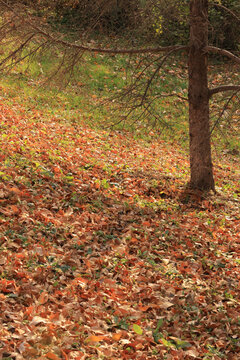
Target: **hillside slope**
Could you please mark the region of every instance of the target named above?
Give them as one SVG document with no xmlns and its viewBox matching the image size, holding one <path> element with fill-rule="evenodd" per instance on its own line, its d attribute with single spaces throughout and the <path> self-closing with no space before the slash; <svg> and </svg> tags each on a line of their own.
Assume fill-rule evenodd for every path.
<svg viewBox="0 0 240 360">
<path fill-rule="evenodd" d="M 0 359 L 139 359 L 220 359 L 237 360 L 240 352 L 239 331 L 240 240 L 239 203 L 240 197 L 237 169 L 237 163 L 225 157 L 215 161 L 215 175 L 218 193 L 205 198 L 202 194 L 184 190 L 188 175 L 188 160 L 186 154 L 177 146 L 158 141 L 137 140 L 129 133 L 94 130 L 82 124 L 69 124 L 58 118 L 44 116 L 40 111 L 30 111 L 16 103 L 9 107 L 1 100 L 0 107 L 0 312 Z"/>
</svg>

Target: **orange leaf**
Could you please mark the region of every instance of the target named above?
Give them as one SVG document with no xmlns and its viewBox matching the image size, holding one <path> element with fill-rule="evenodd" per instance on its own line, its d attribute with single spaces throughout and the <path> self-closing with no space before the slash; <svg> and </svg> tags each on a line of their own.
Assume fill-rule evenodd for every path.
<svg viewBox="0 0 240 360">
<path fill-rule="evenodd" d="M 100 189 L 100 183 L 97 182 L 94 184 L 95 188 L 96 189 Z"/>
<path fill-rule="evenodd" d="M 90 335 L 86 340 L 88 342 L 99 342 L 101 341 L 106 337 L 102 335 L 98 336 L 94 335 Z"/>
<path fill-rule="evenodd" d="M 151 306 L 145 306 L 139 305 L 139 310 L 143 311 L 143 312 L 147 311 L 150 307 Z"/>
<path fill-rule="evenodd" d="M 61 173 L 61 171 L 59 167 L 57 166 L 56 165 L 53 169 L 55 174 L 57 174 Z"/>
<path fill-rule="evenodd" d="M 16 258 L 21 259 L 25 259 L 25 254 L 21 253 L 19 253 L 15 255 Z"/>
<path fill-rule="evenodd" d="M 82 284 L 85 285 L 88 283 L 88 280 L 84 278 L 80 277 L 76 277 L 76 279 L 75 279 L 77 282 Z"/>
<path fill-rule="evenodd" d="M 113 334 L 112 337 L 115 341 L 119 341 L 122 335 L 122 333 L 120 332 Z"/>
<path fill-rule="evenodd" d="M 89 260 L 85 260 L 85 263 L 88 269 L 91 269 L 92 265 L 91 267 L 91 262 Z"/>
<path fill-rule="evenodd" d="M 142 224 L 144 226 L 149 226 L 147 227 L 151 226 L 150 222 L 148 221 L 143 221 Z"/>
<path fill-rule="evenodd" d="M 26 308 L 25 313 L 27 316 L 30 316 L 32 313 L 34 309 L 34 308 L 31 304 L 30 306 Z"/>
<path fill-rule="evenodd" d="M 57 355 L 51 352 L 49 352 L 45 355 L 47 359 L 52 360 L 61 360 Z"/>
<path fill-rule="evenodd" d="M 18 188 L 14 187 L 9 188 L 10 191 L 16 194 L 20 194 L 21 192 Z"/>
<path fill-rule="evenodd" d="M 52 321 L 58 320 L 59 318 L 60 313 L 58 311 L 57 313 L 53 313 L 49 316 L 49 320 Z"/>
<path fill-rule="evenodd" d="M 63 349 L 61 349 L 62 355 L 62 357 L 66 360 L 68 360 L 68 356 L 67 355 Z"/>
<path fill-rule="evenodd" d="M 10 206 L 11 210 L 11 213 L 13 214 L 17 214 L 21 211 L 20 210 L 16 205 L 12 205 Z"/>
<path fill-rule="evenodd" d="M 44 292 L 42 292 L 39 298 L 39 303 L 42 304 L 46 303 L 48 300 L 48 294 L 45 290 Z"/>
</svg>

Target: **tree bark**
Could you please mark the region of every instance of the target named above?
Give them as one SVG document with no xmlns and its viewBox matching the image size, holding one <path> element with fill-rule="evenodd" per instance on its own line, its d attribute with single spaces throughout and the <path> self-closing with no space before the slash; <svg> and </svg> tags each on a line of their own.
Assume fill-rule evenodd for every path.
<svg viewBox="0 0 240 360">
<path fill-rule="evenodd" d="M 190 35 L 188 68 L 189 72 L 189 86 L 188 90 L 189 108 L 189 124 L 190 146 L 190 171 L 191 169 L 190 188 L 205 190 L 215 190 L 213 174 L 213 169 L 211 155 L 210 128 L 209 115 L 209 96 L 207 72 L 207 53 L 203 50 L 208 44 L 208 0 L 190 0 Z"/>
</svg>

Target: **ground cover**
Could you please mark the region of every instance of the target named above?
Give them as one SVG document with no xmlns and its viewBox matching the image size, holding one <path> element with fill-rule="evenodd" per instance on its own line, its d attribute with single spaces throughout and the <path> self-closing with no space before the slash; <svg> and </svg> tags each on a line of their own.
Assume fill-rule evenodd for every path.
<svg viewBox="0 0 240 360">
<path fill-rule="evenodd" d="M 136 139 L 132 133 L 94 129 L 79 121 L 65 121 L 61 115 L 41 107 L 28 107 L 16 96 L 10 98 L 3 87 L 0 108 L 0 141 L 1 145 L 0 188 L 0 358 L 5 359 L 169 359 L 238 359 L 240 348 L 239 337 L 240 311 L 239 286 L 240 245 L 239 232 L 239 176 L 236 156 L 226 152 L 214 159 L 217 193 L 206 197 L 199 193 L 184 190 L 188 175 L 188 159 L 185 151 L 179 146 L 154 138 Z"/>
<path fill-rule="evenodd" d="M 213 151 L 217 194 L 206 195 L 184 190 L 189 175 L 187 149 L 187 108 L 181 98 L 159 100 L 158 105 L 161 113 L 175 131 L 161 131 L 145 127 L 144 121 L 123 127 L 121 123 L 113 131 L 109 127 L 119 114 L 105 101 L 109 93 L 118 92 L 126 83 L 125 67 L 130 66 L 123 57 L 109 57 L 95 56 L 85 58 L 67 88 L 61 90 L 51 87 L 39 87 L 45 79 L 53 57 L 45 57 L 20 66 L 1 78 L 0 95 L 0 319 L 0 359 L 191 359 L 238 359 L 240 318 L 239 279 L 240 256 L 239 251 L 239 142 L 235 134 L 238 127 L 238 114 L 231 113 L 231 107 L 227 107 L 223 117 L 217 124 L 220 131 L 214 134 L 215 141 Z M 187 96 L 186 75 L 183 62 L 180 67 L 176 60 L 175 64 L 167 67 L 153 86 L 152 95 L 156 95 L 164 83 L 164 91 L 172 87 L 182 98 Z M 216 86 L 225 82 L 230 76 L 223 63 L 214 72 L 210 82 Z M 217 121 L 222 99 L 211 104 L 214 115 L 212 125 Z M 237 77 L 237 72 L 232 69 L 231 76 Z"/>
<path fill-rule="evenodd" d="M 145 116 L 141 116 L 145 109 L 137 108 L 125 122 L 125 115 L 129 113 L 129 106 L 133 108 L 136 104 L 140 102 L 149 80 L 156 69 L 157 63 L 156 58 L 145 57 L 105 56 L 98 54 L 84 55 L 74 69 L 70 65 L 72 61 L 66 60 L 66 65 L 62 67 L 56 77 L 56 72 L 62 60 L 62 54 L 56 51 L 46 52 L 43 57 L 42 53 L 34 58 L 16 65 L 6 74 L 1 77 L 1 93 L 5 103 L 10 105 L 15 102 L 23 103 L 30 115 L 36 110 L 41 111 L 43 117 L 54 116 L 71 123 L 78 123 L 80 119 L 94 128 L 108 128 L 114 126 L 115 129 L 131 131 L 138 137 L 149 137 L 149 130 L 152 126 L 154 130 L 151 134 L 151 138 L 155 135 L 168 141 L 181 143 L 181 147 L 188 148 L 188 123 L 187 90 L 187 66 L 184 54 L 174 58 L 169 59 L 159 71 L 148 90 L 148 98 L 150 99 L 153 116 L 145 112 Z M 221 152 L 225 150 L 239 155 L 240 145 L 238 140 L 239 132 L 239 98 L 235 94 L 228 103 L 228 97 L 217 94 L 212 99 L 210 106 L 212 137 L 215 149 Z M 209 71 L 209 87 L 216 87 L 226 84 L 237 83 L 239 75 L 237 66 L 227 63 L 222 63 L 210 58 Z M 121 95 L 143 71 L 142 77 L 134 94 L 121 98 Z M 167 98 L 166 94 L 175 95 Z"/>
</svg>

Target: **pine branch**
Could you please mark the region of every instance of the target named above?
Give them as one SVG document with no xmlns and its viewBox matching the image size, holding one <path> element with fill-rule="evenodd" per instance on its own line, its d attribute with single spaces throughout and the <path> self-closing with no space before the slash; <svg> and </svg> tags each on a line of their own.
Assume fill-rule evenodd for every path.
<svg viewBox="0 0 240 360">
<path fill-rule="evenodd" d="M 226 111 L 228 107 L 230 102 L 232 101 L 236 94 L 237 94 L 238 90 L 232 94 L 228 99 L 226 103 L 225 103 L 223 108 L 220 114 L 217 119 L 213 125 L 211 131 L 210 129 L 210 133 L 211 135 L 218 124 L 219 124 L 223 116 L 225 111 Z"/>
<path fill-rule="evenodd" d="M 206 46 L 203 50 L 209 53 L 210 52 L 216 53 L 220 55 L 225 56 L 231 59 L 235 62 L 240 64 L 240 57 L 239 57 L 235 55 L 229 51 L 227 51 L 227 50 L 212 46 Z"/>
<path fill-rule="evenodd" d="M 188 50 L 189 46 L 183 46 L 179 45 L 160 47 L 153 48 L 125 49 L 120 49 L 116 48 L 116 49 L 96 47 L 92 47 L 80 44 L 73 43 L 57 38 L 41 28 L 35 24 L 28 18 L 18 14 L 13 8 L 4 1 L 0 0 L 0 1 L 4 6 L 6 8 L 13 13 L 16 17 L 21 19 L 22 21 L 39 34 L 50 40 L 53 43 L 58 44 L 71 49 L 75 49 L 81 51 L 85 51 L 94 53 L 117 54 L 141 54 L 148 53 L 157 54 L 163 52 L 169 52 L 173 51 Z"/>
<path fill-rule="evenodd" d="M 209 90 L 209 97 L 210 97 L 215 94 L 221 92 L 234 90 L 232 91 L 240 91 L 240 85 L 223 85 L 218 87 L 210 89 Z"/>
<path fill-rule="evenodd" d="M 151 48 L 127 49 L 119 49 L 96 47 L 91 47 L 79 44 L 73 43 L 60 39 L 58 39 L 54 37 L 50 34 L 33 24 L 29 25 L 34 29 L 40 34 L 47 38 L 56 44 L 59 44 L 69 48 L 95 53 L 116 54 L 134 54 L 155 53 L 168 52 L 173 51 L 188 50 L 188 46 L 184 46 L 178 45 L 162 47 Z"/>
</svg>

